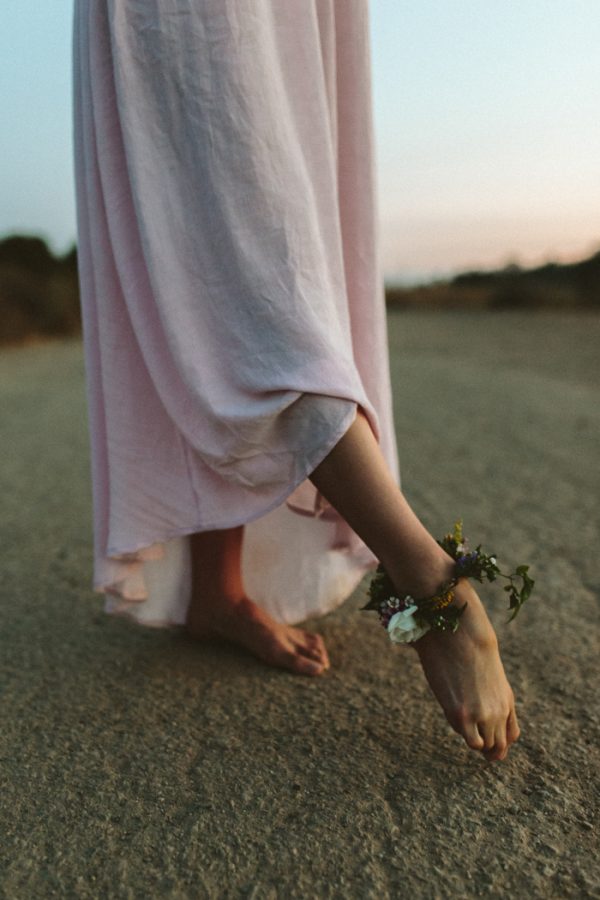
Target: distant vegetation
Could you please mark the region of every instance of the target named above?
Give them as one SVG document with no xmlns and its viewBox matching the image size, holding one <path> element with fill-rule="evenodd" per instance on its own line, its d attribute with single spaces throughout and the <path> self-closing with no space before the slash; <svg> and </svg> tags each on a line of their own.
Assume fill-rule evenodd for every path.
<svg viewBox="0 0 600 900">
<path fill-rule="evenodd" d="M 81 334 L 81 327 L 77 267 L 77 255 L 75 246 L 62 257 L 54 256 L 42 238 L 13 235 L 0 242 L 0 343 L 20 342 L 31 339 Z"/>
<path fill-rule="evenodd" d="M 389 308 L 460 308 L 473 309 L 600 308 L 600 251 L 588 259 L 572 264 L 549 264 L 533 269 L 523 269 L 515 265 L 491 272 L 465 272 L 447 281 L 441 281 L 410 288 L 386 286 L 386 301 Z M 0 241 L 0 343 L 6 344 L 57 336 L 77 336 L 81 334 L 81 321 L 77 269 L 77 251 L 75 246 L 63 256 L 54 256 L 42 238 L 13 235 Z"/>
<path fill-rule="evenodd" d="M 472 271 L 459 274 L 452 279 L 413 287 L 386 287 L 386 300 L 388 307 L 492 309 L 524 309 L 549 308 L 572 309 L 591 308 L 600 309 L 600 250 L 586 260 L 570 264 L 549 263 L 537 268 L 525 269 L 513 264 L 503 269 L 488 272 Z"/>
</svg>

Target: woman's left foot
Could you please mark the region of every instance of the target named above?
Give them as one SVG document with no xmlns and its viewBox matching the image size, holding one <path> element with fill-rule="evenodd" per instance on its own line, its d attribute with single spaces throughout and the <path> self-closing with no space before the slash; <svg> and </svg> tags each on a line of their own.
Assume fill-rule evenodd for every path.
<svg viewBox="0 0 600 900">
<path fill-rule="evenodd" d="M 519 738 L 519 732 L 514 697 L 506 676 L 499 652 L 497 638 L 480 599 L 467 579 L 461 579 L 456 589 L 456 604 L 468 603 L 456 633 L 430 631 L 413 644 L 418 654 L 427 679 L 450 724 L 472 749 L 482 751 L 489 760 L 503 760 L 511 744 Z"/>
</svg>

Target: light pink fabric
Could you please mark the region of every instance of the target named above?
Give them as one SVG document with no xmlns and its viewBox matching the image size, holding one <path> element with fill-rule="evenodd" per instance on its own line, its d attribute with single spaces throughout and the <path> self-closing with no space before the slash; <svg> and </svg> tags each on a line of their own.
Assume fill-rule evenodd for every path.
<svg viewBox="0 0 600 900">
<path fill-rule="evenodd" d="M 75 0 L 73 30 L 73 109 L 79 257 L 94 502 L 94 588 L 106 593 L 105 609 L 153 625 L 182 624 L 190 597 L 189 533 L 246 524 L 242 568 L 249 595 L 280 621 L 295 623 L 340 605 L 377 559 L 306 477 L 348 429 L 360 404 L 399 484 L 398 460 L 393 426 L 383 282 L 378 259 L 368 9 L 362 0 Z"/>
</svg>

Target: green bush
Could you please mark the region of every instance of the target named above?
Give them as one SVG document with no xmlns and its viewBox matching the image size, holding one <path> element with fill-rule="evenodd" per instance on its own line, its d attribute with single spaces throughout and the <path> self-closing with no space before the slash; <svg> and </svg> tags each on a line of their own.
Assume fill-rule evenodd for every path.
<svg viewBox="0 0 600 900">
<path fill-rule="evenodd" d="M 34 337 L 81 335 L 81 319 L 76 248 L 74 247 L 61 257 L 54 256 L 41 238 L 13 235 L 0 242 L 0 343 L 18 342 Z"/>
</svg>

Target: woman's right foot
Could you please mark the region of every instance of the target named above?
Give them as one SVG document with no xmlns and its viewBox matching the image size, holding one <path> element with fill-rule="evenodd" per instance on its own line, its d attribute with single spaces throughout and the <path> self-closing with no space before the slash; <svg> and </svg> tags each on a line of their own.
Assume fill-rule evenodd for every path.
<svg viewBox="0 0 600 900">
<path fill-rule="evenodd" d="M 505 758 L 509 747 L 519 736 L 514 697 L 504 671 L 500 656 L 496 635 L 479 597 L 467 579 L 462 578 L 455 589 L 455 603 L 460 606 L 467 602 L 467 607 L 461 616 L 458 630 L 454 633 L 429 631 L 413 645 L 418 654 L 426 677 L 450 724 L 472 749 L 479 750 L 490 760 L 501 760 Z"/>
<path fill-rule="evenodd" d="M 246 595 L 242 576 L 241 561 L 244 526 L 237 526 L 229 529 L 200 532 L 191 535 L 192 595 L 186 617 L 186 632 L 194 638 L 218 637 L 244 647 L 267 664 L 305 675 L 319 675 L 330 667 L 327 651 L 321 635 L 278 622 Z"/>
<path fill-rule="evenodd" d="M 205 594 L 189 607 L 186 622 L 186 631 L 191 637 L 199 639 L 215 636 L 243 646 L 267 664 L 287 669 L 298 674 L 319 675 L 331 666 L 325 645 L 321 635 L 278 622 L 244 594 L 235 597 L 226 595 L 214 596 Z"/>
</svg>

